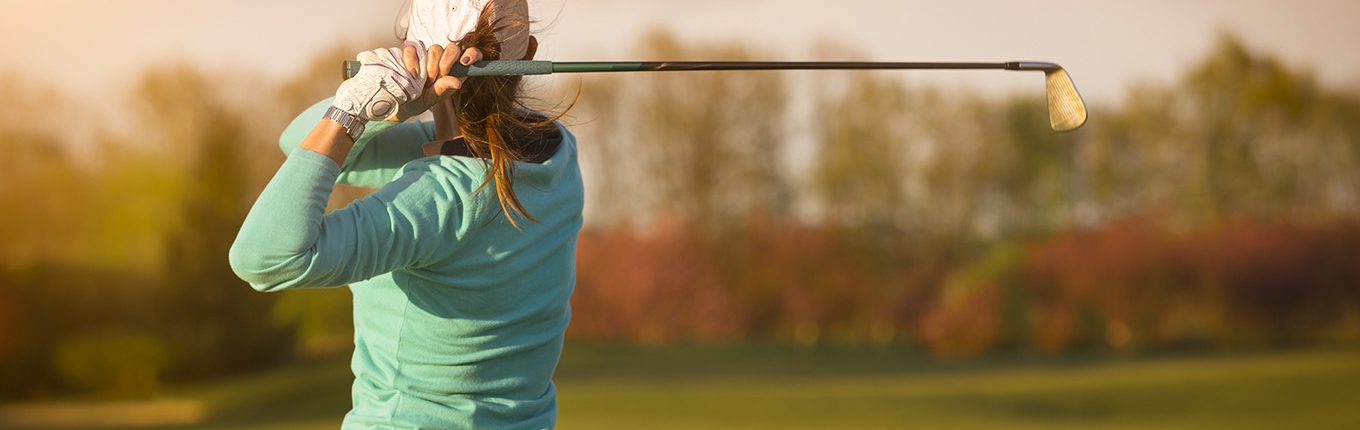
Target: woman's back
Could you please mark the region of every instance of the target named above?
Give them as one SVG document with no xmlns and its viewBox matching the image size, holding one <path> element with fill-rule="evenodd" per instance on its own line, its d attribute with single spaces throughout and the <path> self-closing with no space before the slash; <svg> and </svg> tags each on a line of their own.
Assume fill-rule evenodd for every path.
<svg viewBox="0 0 1360 430">
<path fill-rule="evenodd" d="M 486 165 L 479 160 L 463 157 L 437 156 L 408 163 L 402 178 L 416 176 L 403 191 L 413 197 L 423 195 L 424 209 L 431 215 L 423 228 L 443 230 L 450 245 L 434 255 L 420 256 L 421 263 L 351 285 L 355 302 L 356 350 L 353 360 L 355 403 L 346 424 L 392 423 L 393 418 L 415 421 L 393 423 L 429 426 L 448 422 L 453 415 L 467 419 L 466 426 L 502 428 L 525 424 L 530 428 L 550 427 L 556 411 L 551 377 L 562 349 L 562 339 L 569 317 L 568 299 L 574 286 L 575 242 L 581 223 L 582 188 L 574 140 L 564 129 L 557 153 L 543 164 L 521 163 L 516 170 L 516 191 L 525 207 L 539 220 L 512 226 L 503 215 L 495 194 L 486 189 L 476 192 Z M 402 206 L 402 196 L 387 197 L 382 190 L 357 204 Z"/>
</svg>

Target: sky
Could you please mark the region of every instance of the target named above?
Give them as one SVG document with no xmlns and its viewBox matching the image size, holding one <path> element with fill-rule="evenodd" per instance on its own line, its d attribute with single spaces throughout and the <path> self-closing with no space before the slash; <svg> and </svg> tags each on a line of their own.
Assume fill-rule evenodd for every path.
<svg viewBox="0 0 1360 430">
<path fill-rule="evenodd" d="M 809 60 L 815 47 L 829 40 L 857 59 L 884 61 L 1048 61 L 1066 67 L 1089 104 L 1118 103 L 1134 83 L 1169 81 L 1202 57 L 1225 31 L 1237 35 L 1250 49 L 1278 57 L 1295 69 L 1313 71 L 1324 85 L 1360 90 L 1360 54 L 1353 48 L 1360 40 L 1360 0 L 1032 0 L 1026 1 L 790 0 L 530 0 L 531 13 L 540 20 L 541 59 L 564 61 L 631 60 L 634 40 L 655 26 L 668 29 L 685 41 L 708 43 L 737 40 L 767 54 L 770 60 Z M 315 53 L 341 42 L 367 41 L 390 35 L 401 0 L 0 0 L 0 75 L 15 73 L 95 103 L 115 103 L 139 74 L 153 65 L 182 61 L 211 70 L 275 79 L 298 73 Z M 1013 91 L 1020 85 L 1038 87 L 1033 78 L 998 72 L 916 71 L 908 77 L 986 91 Z"/>
</svg>

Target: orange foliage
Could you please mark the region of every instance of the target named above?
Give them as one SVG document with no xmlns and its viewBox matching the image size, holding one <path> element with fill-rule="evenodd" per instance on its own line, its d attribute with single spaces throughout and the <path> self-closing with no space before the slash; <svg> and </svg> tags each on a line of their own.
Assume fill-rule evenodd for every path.
<svg viewBox="0 0 1360 430">
<path fill-rule="evenodd" d="M 1355 222 L 1296 222 L 1238 219 L 1183 234 L 1165 230 L 1153 218 L 1141 218 L 1108 225 L 1096 231 L 1071 232 L 1029 246 L 1026 275 L 1039 309 L 1036 329 L 1042 350 L 1063 350 L 1074 341 L 1073 316 L 1083 305 L 1095 309 L 1107 327 L 1114 324 L 1126 328 L 1133 345 L 1172 345 L 1190 342 L 1239 343 L 1306 342 L 1343 316 L 1347 306 L 1360 306 L 1360 228 Z M 1106 337 L 1124 331 L 1105 329 Z"/>
<path fill-rule="evenodd" d="M 839 339 L 889 338 L 901 321 L 902 282 L 869 269 L 832 228 L 751 223 L 741 235 L 715 236 L 694 225 L 664 221 L 645 233 L 625 229 L 583 230 L 578 245 L 577 287 L 573 297 L 573 321 L 568 333 L 581 338 L 663 344 L 690 341 L 729 341 L 760 337 L 792 338 L 805 343 L 817 342 L 825 335 Z"/>
<path fill-rule="evenodd" d="M 1195 346 L 1314 342 L 1360 307 L 1360 224 L 1353 222 L 1292 222 L 1240 219 L 1185 232 L 1171 231 L 1152 216 L 1112 223 L 1097 230 L 1073 231 L 1012 246 L 1002 259 L 983 258 L 966 265 L 946 264 L 947 278 L 920 262 L 901 257 L 882 262 L 883 249 L 853 239 L 861 232 L 835 227 L 750 222 L 740 231 L 722 235 L 684 222 L 662 222 L 646 233 L 624 229 L 586 229 L 578 246 L 578 285 L 573 300 L 572 337 L 600 340 L 662 344 L 770 339 L 805 343 L 886 343 L 916 341 L 934 356 L 945 358 L 975 356 L 1008 347 L 1058 353 L 1081 347 L 1130 351 Z"/>
<path fill-rule="evenodd" d="M 923 343 L 934 356 L 941 358 L 956 358 L 982 355 L 993 348 L 998 336 L 1001 326 L 1002 291 L 992 286 L 984 286 L 956 297 L 946 297 L 934 304 L 921 320 L 920 336 Z"/>
</svg>

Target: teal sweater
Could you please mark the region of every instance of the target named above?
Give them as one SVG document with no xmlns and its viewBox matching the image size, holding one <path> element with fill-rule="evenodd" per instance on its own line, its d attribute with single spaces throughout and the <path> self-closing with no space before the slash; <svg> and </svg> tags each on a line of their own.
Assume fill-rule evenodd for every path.
<svg viewBox="0 0 1360 430">
<path fill-rule="evenodd" d="M 373 123 L 354 148 L 343 169 L 318 152 L 295 148 L 322 116 L 329 99 L 301 114 L 279 139 L 289 156 L 251 209 L 229 254 L 234 272 L 259 291 L 349 285 L 353 295 L 355 335 L 353 403 L 343 428 L 553 428 L 557 410 L 552 374 L 559 359 L 570 312 L 568 302 L 575 280 L 575 244 L 582 221 L 583 189 L 574 137 L 559 126 L 563 138 L 555 154 L 543 164 L 518 163 L 514 187 L 522 205 L 540 222 L 520 221 L 518 229 L 505 219 L 492 186 L 477 192 L 487 169 L 480 159 L 450 156 L 422 157 L 421 144 L 434 140 L 432 123 Z M 366 198 L 325 215 L 329 193 L 336 182 L 382 188 Z"/>
</svg>

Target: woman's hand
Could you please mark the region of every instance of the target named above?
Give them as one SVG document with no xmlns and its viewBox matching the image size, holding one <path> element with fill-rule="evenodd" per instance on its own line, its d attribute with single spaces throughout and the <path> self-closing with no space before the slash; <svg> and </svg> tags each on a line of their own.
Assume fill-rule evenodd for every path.
<svg viewBox="0 0 1360 430">
<path fill-rule="evenodd" d="M 422 76 L 426 77 L 420 97 L 402 105 L 396 119 L 401 121 L 420 114 L 446 99 L 460 89 L 466 77 L 451 76 L 447 73 L 454 64 L 470 65 L 483 59 L 483 53 L 475 48 L 460 50 L 454 43 L 443 47 L 437 45 L 429 47 L 422 55 L 417 45 L 409 43 L 403 47 L 403 61 L 410 76 Z"/>
<path fill-rule="evenodd" d="M 430 46 L 425 55 L 427 60 L 425 64 L 426 89 L 432 89 L 436 97 L 445 97 L 461 87 L 466 77 L 456 77 L 448 74 L 449 69 L 456 64 L 467 66 L 482 60 L 484 55 L 479 49 L 471 48 L 460 51 L 455 44 L 450 44 L 446 47 L 436 46 Z M 409 68 L 416 56 L 414 48 L 408 46 L 403 52 Z"/>
<path fill-rule="evenodd" d="M 422 86 L 426 81 L 422 68 L 403 69 L 404 53 L 403 48 L 384 48 L 359 53 L 357 58 L 363 65 L 354 77 L 342 82 L 337 91 L 333 106 L 339 110 L 369 121 L 392 119 L 399 111 L 399 107 L 417 98 L 422 95 Z"/>
</svg>

